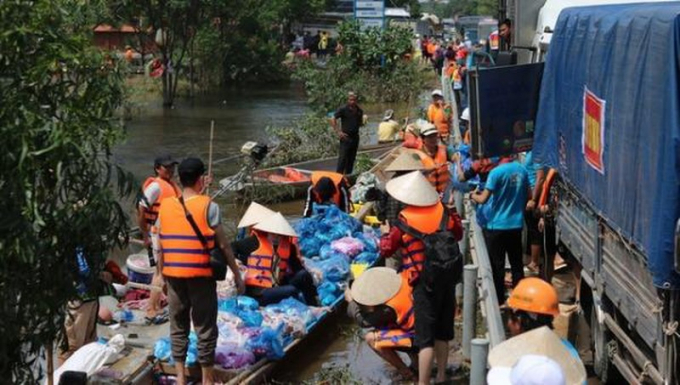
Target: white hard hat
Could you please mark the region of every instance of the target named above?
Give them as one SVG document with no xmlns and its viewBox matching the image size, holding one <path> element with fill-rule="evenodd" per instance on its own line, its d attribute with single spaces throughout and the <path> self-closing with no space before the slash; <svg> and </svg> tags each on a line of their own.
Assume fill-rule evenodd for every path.
<svg viewBox="0 0 680 385">
<path fill-rule="evenodd" d="M 470 121 L 470 114 L 469 107 L 466 107 L 463 111 L 461 115 L 461 120 Z"/>
<path fill-rule="evenodd" d="M 443 97 L 443 93 L 442 90 L 438 89 L 434 89 L 436 90 L 433 90 L 431 94 L 433 97 L 436 96 Z"/>
<path fill-rule="evenodd" d="M 431 123 L 427 122 L 427 123 L 422 124 L 420 128 L 420 135 L 423 137 L 429 136 L 435 134 L 439 133 L 438 132 L 435 125 Z"/>
</svg>

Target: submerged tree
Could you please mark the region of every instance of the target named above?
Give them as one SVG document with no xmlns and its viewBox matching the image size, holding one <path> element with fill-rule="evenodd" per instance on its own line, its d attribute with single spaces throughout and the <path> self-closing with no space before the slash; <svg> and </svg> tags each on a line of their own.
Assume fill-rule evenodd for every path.
<svg viewBox="0 0 680 385">
<path fill-rule="evenodd" d="M 120 196 L 130 193 L 129 176 L 110 161 L 112 147 L 123 135 L 122 126 L 112 116 L 120 104 L 122 93 L 122 77 L 115 62 L 92 46 L 91 23 L 73 18 L 81 13 L 84 2 L 75 0 L 29 1 L 0 1 L 0 18 L 3 26 L 0 38 L 0 186 L 4 198 L 0 200 L 0 291 L 3 299 L 0 303 L 0 377 L 11 383 L 35 383 L 43 347 L 55 340 L 63 325 L 65 303 L 77 295 L 74 285 L 78 274 L 76 249 L 84 250 L 91 272 L 90 277 L 97 277 L 105 255 L 119 240 L 119 234 L 126 229 L 126 217 L 119 203 Z"/>
</svg>

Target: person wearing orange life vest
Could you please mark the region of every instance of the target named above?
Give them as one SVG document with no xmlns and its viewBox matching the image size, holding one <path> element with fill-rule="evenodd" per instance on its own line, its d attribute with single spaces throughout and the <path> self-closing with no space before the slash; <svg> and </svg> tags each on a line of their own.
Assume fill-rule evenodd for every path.
<svg viewBox="0 0 680 385">
<path fill-rule="evenodd" d="M 420 137 L 420 130 L 416 124 L 412 123 L 406 126 L 404 130 L 400 134 L 400 139 L 403 140 L 402 146 L 408 148 L 417 149 L 421 148 L 422 144 L 422 140 Z"/>
<path fill-rule="evenodd" d="M 366 343 L 381 357 L 397 369 L 402 376 L 409 380 L 414 379 L 417 365 L 417 352 L 414 348 L 413 342 L 415 322 L 413 304 L 412 289 L 406 278 L 400 275 L 390 268 L 382 267 L 374 267 L 363 272 L 345 292 L 345 299 L 348 303 L 348 310 L 358 322 L 361 327 L 374 328 L 363 337 Z M 407 366 L 396 351 L 405 351 L 411 359 L 411 366 Z"/>
<path fill-rule="evenodd" d="M 314 212 L 314 205 L 327 205 L 332 204 L 336 206 L 343 212 L 348 212 L 350 209 L 348 182 L 345 176 L 339 173 L 327 171 L 314 171 L 311 176 L 311 185 L 308 189 L 307 197 L 303 214 L 304 217 L 310 217 Z"/>
<path fill-rule="evenodd" d="M 437 129 L 440 138 L 444 143 L 448 143 L 450 132 L 451 106 L 445 102 L 443 94 L 441 90 L 437 89 L 432 92 L 432 102 L 429 106 L 427 112 L 427 119 L 430 123 L 434 124 Z"/>
<path fill-rule="evenodd" d="M 257 300 L 261 306 L 277 303 L 286 298 L 303 296 L 306 304 L 310 306 L 318 306 L 317 293 L 311 274 L 304 268 L 297 244 L 297 234 L 287 221 L 279 212 L 253 226 L 253 233 L 257 239 L 257 248 L 250 253 L 246 260 L 247 271 L 245 279 L 246 293 Z"/>
<path fill-rule="evenodd" d="M 183 189 L 181 197 L 165 199 L 161 205 L 157 223 L 161 248 L 159 265 L 168 287 L 168 298 L 172 355 L 178 375 L 177 383 L 181 385 L 186 383 L 184 367 L 189 341 L 188 337 L 192 323 L 198 337 L 198 361 L 202 368 L 203 384 L 213 384 L 213 369 L 218 332 L 216 323 L 217 315 L 217 306 L 216 283 L 210 263 L 210 250 L 217 245 L 225 257 L 227 264 L 234 275 L 238 293 L 245 293 L 245 287 L 222 226 L 219 206 L 207 196 L 201 194 L 205 186 L 204 174 L 206 170 L 202 160 L 195 158 L 188 158 L 179 163 L 178 172 Z M 189 219 L 189 214 L 207 243 L 205 247 Z"/>
<path fill-rule="evenodd" d="M 418 279 L 424 266 L 426 252 L 424 242 L 399 228 L 409 228 L 424 234 L 432 234 L 443 229 L 451 232 L 456 240 L 462 239 L 463 232 L 461 221 L 454 208 L 447 208 L 440 201 L 438 193 L 418 170 L 391 180 L 386 184 L 387 193 L 407 206 L 400 212 L 398 225 L 381 227 L 383 235 L 380 241 L 380 253 L 383 258 L 389 257 L 399 250 L 402 254 L 403 262 L 401 273 L 413 288 L 415 327 L 415 344 L 419 350 L 419 384 L 429 384 L 431 368 L 436 355 L 437 363 L 437 382 L 444 382 L 448 353 L 448 343 L 453 337 L 453 319 L 455 311 L 455 279 L 440 280 L 427 284 Z"/>
<path fill-rule="evenodd" d="M 422 145 L 418 154 L 421 158 L 423 164 L 428 171 L 426 175 L 431 184 L 434 186 L 438 193 L 442 194 L 446 191 L 449 184 L 450 177 L 449 170 L 449 161 L 453 158 L 445 145 L 439 143 L 436 128 L 430 123 L 426 123 L 421 129 Z"/>
<path fill-rule="evenodd" d="M 180 188 L 173 179 L 177 162 L 169 154 L 155 159 L 154 164 L 155 175 L 147 178 L 143 184 L 142 191 L 137 207 L 137 220 L 144 244 L 148 251 L 150 266 L 156 266 L 159 259 L 160 246 L 158 240 L 158 234 L 155 226 L 162 201 L 167 198 L 178 197 L 181 193 Z M 161 293 L 157 291 L 151 291 L 149 302 L 146 311 L 146 322 L 152 324 L 159 324 L 167 321 L 167 313 L 163 311 L 161 304 Z M 163 286 L 164 282 L 158 268 L 152 280 L 152 286 Z"/>
</svg>

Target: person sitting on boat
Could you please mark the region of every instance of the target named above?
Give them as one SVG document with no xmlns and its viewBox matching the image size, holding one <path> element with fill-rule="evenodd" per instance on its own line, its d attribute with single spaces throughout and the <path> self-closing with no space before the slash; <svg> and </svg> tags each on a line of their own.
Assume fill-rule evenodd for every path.
<svg viewBox="0 0 680 385">
<path fill-rule="evenodd" d="M 304 217 L 310 217 L 318 208 L 314 207 L 333 204 L 338 207 L 341 211 L 346 212 L 350 211 L 350 196 L 348 188 L 348 182 L 344 175 L 338 173 L 325 171 L 314 171 L 311 176 L 311 185 L 308 190 L 306 202 L 303 214 Z"/>
<path fill-rule="evenodd" d="M 181 190 L 173 178 L 178 162 L 168 155 L 155 158 L 154 165 L 154 175 L 147 178 L 143 185 L 138 204 L 138 213 L 137 220 L 144 244 L 148 251 L 150 267 L 156 266 L 159 256 L 160 244 L 158 238 L 158 232 L 155 224 L 157 220 L 162 201 L 167 198 L 172 198 L 181 196 Z M 161 291 L 151 291 L 146 311 L 146 322 L 150 324 L 160 324 L 168 321 L 168 312 L 161 307 Z M 159 287 L 164 285 L 163 278 L 159 271 L 155 271 L 151 284 Z"/>
<path fill-rule="evenodd" d="M 426 123 L 421 129 L 421 136 L 424 143 L 420 149 L 421 159 L 426 168 L 430 170 L 427 175 L 428 180 L 429 180 L 441 196 L 446 192 L 449 185 L 449 161 L 453 159 L 453 153 L 450 154 L 446 146 L 439 143 L 439 140 L 437 128 L 431 123 Z"/>
<path fill-rule="evenodd" d="M 422 146 L 422 140 L 419 135 L 420 131 L 417 123 L 411 123 L 413 124 L 408 124 L 404 130 L 400 135 L 401 135 L 403 141 L 402 146 L 407 148 L 420 149 Z"/>
<path fill-rule="evenodd" d="M 279 212 L 256 224 L 253 228 L 253 233 L 257 241 L 257 248 L 250 253 L 246 260 L 247 271 L 245 279 L 246 289 L 246 294 L 256 299 L 261 306 L 276 303 L 288 297 L 298 297 L 301 293 L 307 305 L 318 306 L 317 293 L 311 274 L 304 268 L 297 245 L 297 235 L 288 222 Z"/>
<path fill-rule="evenodd" d="M 345 299 L 348 303 L 348 309 L 362 328 L 375 328 L 364 335 L 364 339 L 370 348 L 386 361 L 397 369 L 401 375 L 410 380 L 414 379 L 417 366 L 417 352 L 413 343 L 415 323 L 413 305 L 412 289 L 405 277 L 399 275 L 395 270 L 384 267 L 374 267 L 363 272 L 345 292 Z M 403 351 L 407 353 L 411 359 L 411 367 L 407 366 L 396 352 Z"/>
</svg>

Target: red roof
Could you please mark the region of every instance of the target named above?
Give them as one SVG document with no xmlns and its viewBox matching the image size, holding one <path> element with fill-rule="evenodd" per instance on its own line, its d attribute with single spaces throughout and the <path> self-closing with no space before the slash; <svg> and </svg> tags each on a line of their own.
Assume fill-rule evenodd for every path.
<svg viewBox="0 0 680 385">
<path fill-rule="evenodd" d="M 107 24 L 101 24 L 94 28 L 94 32 L 97 33 L 108 33 L 112 32 L 131 33 L 135 33 L 137 32 L 133 26 L 125 24 L 118 28 L 112 26 Z"/>
</svg>

